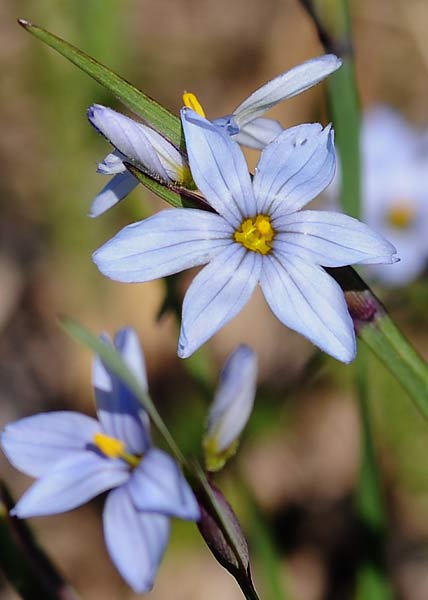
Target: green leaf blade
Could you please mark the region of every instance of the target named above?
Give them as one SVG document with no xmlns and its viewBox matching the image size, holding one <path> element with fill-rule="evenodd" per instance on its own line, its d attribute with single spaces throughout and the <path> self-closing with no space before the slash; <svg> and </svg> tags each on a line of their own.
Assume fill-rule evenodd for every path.
<svg viewBox="0 0 428 600">
<path fill-rule="evenodd" d="M 18 19 L 19 24 L 37 38 L 59 53 L 98 82 L 155 129 L 166 136 L 175 146 L 180 147 L 182 140 L 181 124 L 179 119 L 164 107 L 108 68 L 71 44 L 51 33 L 23 19 Z"/>
</svg>

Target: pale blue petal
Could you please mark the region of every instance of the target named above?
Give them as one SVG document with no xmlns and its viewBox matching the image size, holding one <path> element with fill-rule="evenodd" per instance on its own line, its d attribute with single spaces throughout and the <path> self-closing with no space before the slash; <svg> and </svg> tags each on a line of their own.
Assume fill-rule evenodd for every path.
<svg viewBox="0 0 428 600">
<path fill-rule="evenodd" d="M 254 191 L 257 201 L 259 212 L 269 214 L 273 217 L 291 213 L 297 211 L 314 198 L 331 182 L 335 171 L 335 154 L 333 142 L 333 132 L 329 126 L 323 130 L 321 125 L 317 123 L 297 126 L 286 130 L 271 143 L 262 153 L 253 182 Z"/>
<path fill-rule="evenodd" d="M 276 253 L 264 256 L 263 268 L 260 282 L 263 292 L 270 307 L 279 320 L 287 326 L 303 335 L 324 351 L 343 362 L 350 362 L 355 358 L 356 346 L 353 323 L 348 311 L 343 292 L 340 287 L 321 267 L 309 264 L 296 256 Z"/>
<path fill-rule="evenodd" d="M 92 442 L 94 436 L 100 429 L 100 424 L 94 419 L 76 412 L 66 411 L 56 411 L 27 417 L 7 425 L 1 435 L 1 446 L 6 456 L 14 467 L 32 477 L 38 477 L 48 473 L 57 462 L 83 449 Z"/>
<path fill-rule="evenodd" d="M 336 267 L 354 264 L 396 263 L 394 256 L 396 251 L 393 245 L 380 235 L 361 222 L 351 217 L 338 213 L 323 211 L 300 211 L 273 220 L 272 225 L 276 232 L 273 247 L 284 253 L 297 255 L 306 260 L 328 267 Z"/>
<path fill-rule="evenodd" d="M 148 391 L 148 387 L 147 374 L 144 355 L 136 331 L 130 327 L 119 329 L 115 336 L 114 345 L 133 374 L 145 391 Z"/>
<path fill-rule="evenodd" d="M 252 410 L 256 390 L 257 372 L 257 355 L 248 347 L 243 345 L 238 347 L 228 359 L 222 371 L 219 385 L 212 405 L 209 411 L 205 439 L 208 444 L 211 439 L 218 452 L 223 452 L 238 438 L 246 424 Z"/>
<path fill-rule="evenodd" d="M 194 352 L 228 322 L 239 313 L 248 301 L 257 283 L 259 276 L 262 256 L 256 252 L 248 251 L 238 243 L 232 243 L 219 254 L 195 277 L 184 298 L 182 322 L 177 354 L 182 358 L 186 358 Z"/>
<path fill-rule="evenodd" d="M 137 511 L 133 505 L 126 485 L 109 493 L 105 505 L 103 515 L 104 534 L 109 555 L 121 575 L 135 592 L 143 593 L 151 590 L 160 563 L 166 548 L 169 536 L 169 519 L 163 515 L 153 514 L 145 514 Z"/>
<path fill-rule="evenodd" d="M 232 139 L 240 144 L 254 149 L 261 150 L 265 148 L 268 144 L 278 137 L 282 133 L 283 128 L 278 121 L 266 118 L 256 118 L 243 126 L 238 134 L 234 135 Z"/>
<path fill-rule="evenodd" d="M 239 145 L 232 141 L 229 135 L 221 128 L 200 116 L 190 109 L 183 107 L 181 114 L 187 149 L 191 169 L 194 181 L 210 205 L 236 228 L 240 225 L 244 217 L 255 216 L 256 208 L 248 167 Z"/>
<path fill-rule="evenodd" d="M 97 104 L 95 104 L 88 109 L 88 118 L 91 123 L 98 131 L 104 135 L 109 142 L 131 162 L 166 181 L 170 180 L 154 148 L 151 140 L 146 133 L 149 128 L 113 110 Z"/>
<path fill-rule="evenodd" d="M 89 214 L 90 217 L 94 218 L 99 216 L 118 203 L 130 193 L 138 184 L 138 180 L 130 173 L 128 171 L 120 173 L 114 176 L 95 198 L 92 203 Z"/>
<path fill-rule="evenodd" d="M 61 513 L 78 507 L 105 491 L 123 484 L 129 479 L 129 468 L 124 461 L 119 460 L 107 459 L 90 450 L 82 450 L 74 453 L 58 462 L 34 484 L 29 489 L 21 498 L 11 513 L 16 516 L 23 518 Z"/>
<path fill-rule="evenodd" d="M 239 127 L 243 126 L 257 117 L 258 117 L 284 99 L 292 97 L 310 88 L 335 71 L 341 66 L 342 62 L 338 57 L 332 54 L 327 54 L 307 61 L 278 76 L 261 87 L 254 92 L 232 112 Z"/>
<path fill-rule="evenodd" d="M 201 517 L 198 505 L 192 490 L 182 474 L 175 460 L 163 451 L 156 449 L 151 449 L 142 459 L 139 466 L 134 470 L 127 486 L 129 490 L 134 504 L 138 510 L 157 513 L 182 519 L 196 521 Z"/>
<path fill-rule="evenodd" d="M 239 133 L 239 128 L 236 123 L 233 115 L 227 115 L 222 117 L 212 120 L 212 123 L 219 127 L 223 128 L 229 136 L 233 136 Z"/>
<path fill-rule="evenodd" d="M 117 112 L 99 105 L 93 105 L 88 112 L 89 121 L 118 149 L 114 154 L 123 161 L 129 161 L 146 171 L 167 182 L 188 182 L 190 173 L 187 162 L 181 153 L 174 145 L 152 128 L 137 122 Z M 113 169 L 121 169 L 120 164 L 110 154 L 99 169 L 103 172 Z"/>
<path fill-rule="evenodd" d="M 216 214 L 196 209 L 169 209 L 158 213 L 144 220 L 126 227 L 93 254 L 93 259 L 101 272 L 112 279 L 125 282 L 142 282 L 152 280 L 209 262 L 224 246 L 229 244 L 233 234 L 233 230 L 226 220 Z"/>
<path fill-rule="evenodd" d="M 108 435 L 125 442 L 128 451 L 133 454 L 143 454 L 150 445 L 149 419 L 146 413 L 142 408 L 138 399 L 123 381 L 96 356 L 93 367 L 93 385 L 95 390 L 98 416 L 104 431 Z M 119 331 L 115 338 L 115 345 L 127 365 L 141 385 L 147 393 L 147 379 L 144 356 L 136 332 L 130 328 L 126 328 Z"/>
<path fill-rule="evenodd" d="M 116 150 L 115 152 L 110 153 L 99 163 L 97 168 L 97 172 L 104 175 L 113 175 L 127 171 L 123 161 L 125 158 L 123 154 Z"/>
</svg>

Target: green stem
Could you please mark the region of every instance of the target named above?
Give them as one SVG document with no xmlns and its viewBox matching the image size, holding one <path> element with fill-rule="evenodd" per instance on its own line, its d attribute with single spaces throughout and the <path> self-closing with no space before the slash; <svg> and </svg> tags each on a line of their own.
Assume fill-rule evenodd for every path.
<svg viewBox="0 0 428 600">
<path fill-rule="evenodd" d="M 235 469 L 235 478 L 239 483 L 240 493 L 244 500 L 245 508 L 249 514 L 251 525 L 251 533 L 254 539 L 254 547 L 258 555 L 263 566 L 263 576 L 268 600 L 285 600 L 289 598 L 289 594 L 284 592 L 284 586 L 281 580 L 279 559 L 277 551 L 270 531 L 250 491 L 240 475 L 238 469 Z"/>
<path fill-rule="evenodd" d="M 374 323 L 361 329 L 360 336 L 363 341 L 397 378 L 414 401 L 415 405 L 424 418 L 428 418 L 428 367 L 422 358 L 405 337 L 391 318 L 385 314 Z"/>
<path fill-rule="evenodd" d="M 387 518 L 380 483 L 378 467 L 372 432 L 369 402 L 369 365 L 367 353 L 364 348 L 360 348 L 357 363 L 357 380 L 358 402 L 361 426 L 361 467 L 359 481 L 355 499 L 356 512 L 359 525 L 359 529 L 362 533 L 362 548 L 361 563 L 358 570 L 356 596 L 357 600 L 391 600 L 392 594 L 389 584 L 385 575 L 385 537 Z"/>
</svg>

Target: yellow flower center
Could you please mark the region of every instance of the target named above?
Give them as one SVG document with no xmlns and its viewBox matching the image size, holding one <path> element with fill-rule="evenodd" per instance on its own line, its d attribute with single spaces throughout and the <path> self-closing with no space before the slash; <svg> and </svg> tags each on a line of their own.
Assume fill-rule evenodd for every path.
<svg viewBox="0 0 428 600">
<path fill-rule="evenodd" d="M 133 468 L 138 466 L 142 457 L 130 454 L 126 450 L 124 442 L 108 435 L 99 432 L 94 435 L 93 440 L 95 446 L 108 458 L 119 458 L 125 461 Z"/>
<path fill-rule="evenodd" d="M 399 201 L 392 205 L 387 214 L 387 221 L 389 225 L 397 229 L 403 230 L 408 228 L 412 223 L 415 218 L 415 211 L 413 207 L 408 202 L 404 201 Z"/>
<path fill-rule="evenodd" d="M 266 215 L 261 214 L 254 218 L 246 218 L 241 224 L 240 228 L 235 231 L 234 236 L 234 240 L 240 243 L 246 248 L 252 251 L 260 253 L 264 255 L 270 252 L 272 248 L 271 243 L 274 237 L 275 233 L 270 221 L 270 217 Z"/>
<path fill-rule="evenodd" d="M 196 112 L 196 113 L 205 118 L 206 116 L 204 111 L 197 97 L 192 93 L 185 92 L 183 95 L 183 102 L 186 107 L 190 108 Z"/>
</svg>

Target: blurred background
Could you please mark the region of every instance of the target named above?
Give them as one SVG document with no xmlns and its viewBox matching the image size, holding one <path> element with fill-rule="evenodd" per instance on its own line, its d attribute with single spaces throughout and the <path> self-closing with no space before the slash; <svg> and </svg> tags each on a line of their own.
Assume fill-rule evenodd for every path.
<svg viewBox="0 0 428 600">
<path fill-rule="evenodd" d="M 162 208 L 162 202 L 140 187 L 117 207 L 95 220 L 86 217 L 92 199 L 107 181 L 95 172 L 97 163 L 109 152 L 108 144 L 89 126 L 84 112 L 94 101 L 124 110 L 105 90 L 16 25 L 17 17 L 24 17 L 79 46 L 177 114 L 184 89 L 196 93 L 210 119 L 229 113 L 260 84 L 302 61 L 323 53 L 310 19 L 297 0 L 87 0 L 2 0 L 0 7 L 0 202 L 3 210 L 0 225 L 0 424 L 41 411 L 64 408 L 93 413 L 89 352 L 68 339 L 58 325 L 58 315 L 70 315 L 95 332 L 131 325 L 138 330 L 146 355 L 152 396 L 185 450 L 198 450 L 208 400 L 200 384 L 201 362 L 196 358 L 188 367 L 176 357 L 178 325 L 172 313 L 156 319 L 166 291 L 163 281 L 134 285 L 119 284 L 103 278 L 90 260 L 91 252 L 123 226 Z M 270 598 L 272 581 L 264 560 L 266 533 L 271 535 L 286 600 L 342 600 L 350 597 L 359 562 L 359 530 L 352 511 L 360 457 L 359 416 L 353 392 L 354 367 L 341 365 L 319 353 L 301 337 L 282 327 L 272 315 L 258 292 L 243 312 L 201 351 L 213 385 L 226 355 L 240 342 L 247 342 L 260 353 L 260 387 L 254 412 L 237 456 L 217 480 L 240 517 L 250 545 L 255 582 L 262 598 Z M 428 589 L 428 428 L 395 381 L 371 355 L 371 409 L 382 487 L 388 512 L 386 565 L 397 599 L 427 600 Z M 367 110 L 380 103 L 394 107 L 423 138 L 428 127 L 428 4 L 422 0 L 351 1 L 357 72 L 362 107 Z M 100 515 L 101 501 L 64 515 L 32 520 L 32 525 L 51 557 L 85 600 L 134 598 L 112 567 L 103 545 Z M 236 599 L 242 597 L 233 579 L 214 561 L 192 524 L 177 523 L 151 597 L 155 600 Z M 411 282 L 392 286 L 375 283 L 376 291 L 420 352 L 428 358 L 428 283 L 423 267 Z M 323 84 L 279 106 L 270 113 L 285 126 L 316 120 L 329 122 L 325 88 Z M 18 497 L 31 481 L 13 470 L 0 456 L 1 474 Z M 0 600 L 12 600 L 18 597 L 0 576 Z M 254 168 L 258 153 L 248 150 L 249 165 Z M 425 209 L 428 201 L 428 186 L 422 190 Z M 182 290 L 193 275 L 183 277 Z M 260 528 L 254 510 L 261 514 Z"/>
</svg>

